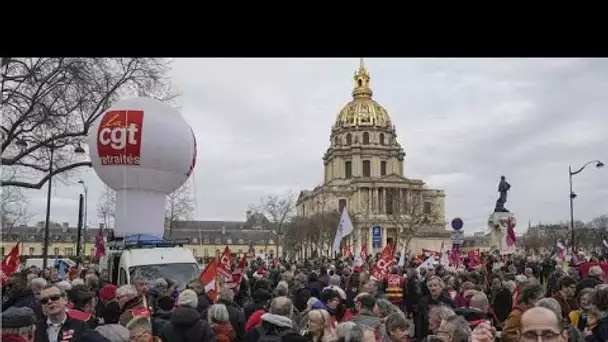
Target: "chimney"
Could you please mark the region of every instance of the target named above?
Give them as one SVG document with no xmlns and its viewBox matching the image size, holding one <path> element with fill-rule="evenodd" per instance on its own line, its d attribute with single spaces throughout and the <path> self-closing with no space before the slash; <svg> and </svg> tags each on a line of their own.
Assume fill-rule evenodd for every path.
<svg viewBox="0 0 608 342">
<path fill-rule="evenodd" d="M 62 225 L 62 232 L 64 232 L 64 233 L 68 231 L 69 227 L 69 222 L 63 222 Z"/>
</svg>

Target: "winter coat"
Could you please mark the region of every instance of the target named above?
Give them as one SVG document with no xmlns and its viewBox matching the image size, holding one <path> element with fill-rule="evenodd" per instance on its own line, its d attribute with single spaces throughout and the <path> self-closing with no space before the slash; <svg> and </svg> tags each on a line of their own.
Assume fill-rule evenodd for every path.
<svg viewBox="0 0 608 342">
<path fill-rule="evenodd" d="M 170 320 L 173 314 L 172 312 L 168 311 L 161 310 L 157 310 L 152 314 L 151 319 L 152 327 L 154 336 L 158 336 L 165 326 L 166 325 L 170 323 Z"/>
<path fill-rule="evenodd" d="M 519 332 L 521 328 L 521 318 L 524 312 L 530 308 L 523 304 L 516 304 L 513 308 L 509 314 L 505 322 L 501 335 L 501 341 L 506 342 L 515 342 L 519 341 Z"/>
<path fill-rule="evenodd" d="M 430 295 L 422 297 L 418 304 L 418 314 L 416 318 L 417 320 L 415 323 L 415 336 L 419 339 L 426 337 L 429 333 L 429 312 L 431 307 L 437 305 L 446 305 L 452 308 L 455 308 L 455 305 L 451 298 L 446 295 L 442 292 L 437 299 L 433 299 Z"/>
<path fill-rule="evenodd" d="M 242 341 L 245 333 L 245 322 L 246 324 L 244 310 L 235 303 L 222 300 L 221 299 L 218 303 L 225 305 L 229 314 L 229 319 L 235 334 L 238 341 Z"/>
<path fill-rule="evenodd" d="M 238 339 L 232 325 L 228 323 L 226 324 L 217 324 L 212 327 L 217 342 L 234 342 Z M 241 341 L 240 338 L 239 341 Z"/>
<path fill-rule="evenodd" d="M 159 335 L 160 339 L 164 342 L 216 342 L 215 334 L 207 322 L 202 320 L 200 314 L 196 309 L 188 307 L 178 307 L 171 317 L 169 323 L 164 326 Z"/>
</svg>

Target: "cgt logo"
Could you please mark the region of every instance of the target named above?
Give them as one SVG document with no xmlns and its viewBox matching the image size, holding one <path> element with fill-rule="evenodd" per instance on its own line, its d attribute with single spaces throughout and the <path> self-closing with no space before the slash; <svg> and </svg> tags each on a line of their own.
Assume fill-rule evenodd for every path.
<svg viewBox="0 0 608 342">
<path fill-rule="evenodd" d="M 141 141 L 143 118 L 143 111 L 139 110 L 120 110 L 106 112 L 102 118 L 98 131 L 98 140 L 97 142 L 98 152 L 102 165 L 140 165 Z"/>
</svg>

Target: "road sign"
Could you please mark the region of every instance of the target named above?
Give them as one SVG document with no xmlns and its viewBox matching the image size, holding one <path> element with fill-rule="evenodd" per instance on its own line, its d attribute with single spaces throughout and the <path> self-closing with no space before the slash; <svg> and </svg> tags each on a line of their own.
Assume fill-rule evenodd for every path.
<svg viewBox="0 0 608 342">
<path fill-rule="evenodd" d="M 382 227 L 379 225 L 374 225 L 372 228 L 373 247 L 376 248 L 380 248 L 382 243 Z"/>
<path fill-rule="evenodd" d="M 451 222 L 451 225 L 454 230 L 459 230 L 463 228 L 463 223 L 462 219 L 458 218 L 454 218 Z"/>
<path fill-rule="evenodd" d="M 451 238 L 452 244 L 459 245 L 463 243 L 464 241 L 464 232 L 459 230 L 454 230 L 453 232 L 452 230 Z"/>
</svg>

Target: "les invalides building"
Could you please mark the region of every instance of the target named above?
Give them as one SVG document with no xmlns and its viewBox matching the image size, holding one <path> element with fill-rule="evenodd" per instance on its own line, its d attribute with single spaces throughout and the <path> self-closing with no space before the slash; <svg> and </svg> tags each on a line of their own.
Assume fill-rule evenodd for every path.
<svg viewBox="0 0 608 342">
<path fill-rule="evenodd" d="M 352 99 L 339 112 L 330 133 L 330 145 L 324 155 L 324 183 L 313 190 L 300 191 L 296 206 L 298 216 L 309 217 L 323 212 L 340 210 L 346 205 L 356 229 L 346 242 L 354 254 L 358 253 L 362 245 L 366 244 L 368 253 L 379 252 L 385 245 L 397 242 L 397 250 L 401 251 L 408 239 L 411 252 L 418 253 L 425 249 L 439 251 L 443 242 L 450 249 L 450 232 L 446 229 L 445 206 L 445 194 L 443 190 L 429 189 L 422 180 L 409 178 L 403 173 L 406 154 L 397 139 L 396 127 L 392 124 L 388 111 L 374 99 L 370 83 L 370 76 L 361 59 L 359 70 L 355 72 Z M 317 254 L 309 250 L 299 252 L 303 255 Z"/>
</svg>

